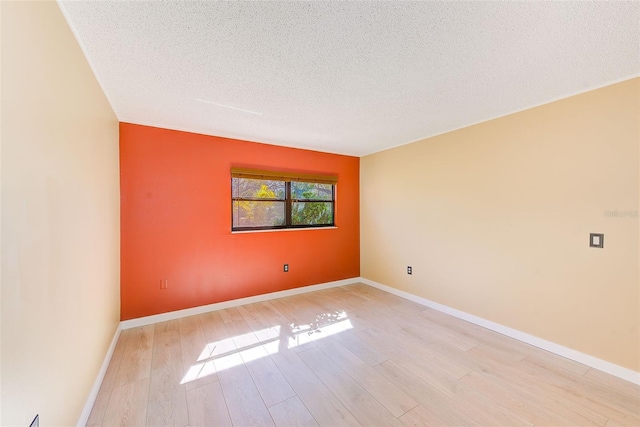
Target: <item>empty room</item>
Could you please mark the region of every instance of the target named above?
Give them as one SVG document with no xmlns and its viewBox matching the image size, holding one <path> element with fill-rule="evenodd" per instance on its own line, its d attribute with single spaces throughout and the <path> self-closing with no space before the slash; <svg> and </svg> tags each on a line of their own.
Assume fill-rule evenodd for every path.
<svg viewBox="0 0 640 427">
<path fill-rule="evenodd" d="M 5 426 L 520 426 L 640 426 L 640 1 L 575 2 L 127 1 L 0 1 L 1 69 L 0 177 L 1 181 L 0 425 Z"/>
</svg>

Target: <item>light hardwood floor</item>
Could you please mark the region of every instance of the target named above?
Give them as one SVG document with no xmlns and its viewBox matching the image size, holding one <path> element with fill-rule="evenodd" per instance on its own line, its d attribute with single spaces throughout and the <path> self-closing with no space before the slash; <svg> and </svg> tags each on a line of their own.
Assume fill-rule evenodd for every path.
<svg viewBox="0 0 640 427">
<path fill-rule="evenodd" d="M 328 426 L 354 425 L 519 426 L 640 426 L 640 388 L 636 385 L 363 284 L 357 284 L 228 309 L 122 331 L 89 420 L 88 426 L 142 425 L 207 426 L 291 425 Z"/>
</svg>

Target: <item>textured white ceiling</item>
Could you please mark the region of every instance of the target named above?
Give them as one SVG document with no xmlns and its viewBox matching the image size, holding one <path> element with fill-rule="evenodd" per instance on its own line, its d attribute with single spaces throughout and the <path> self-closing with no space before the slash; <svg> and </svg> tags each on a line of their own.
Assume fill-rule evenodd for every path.
<svg viewBox="0 0 640 427">
<path fill-rule="evenodd" d="M 364 155 L 476 123 L 640 74 L 640 2 L 312 2 L 64 1 L 60 4 L 120 121 L 344 154 Z"/>
</svg>

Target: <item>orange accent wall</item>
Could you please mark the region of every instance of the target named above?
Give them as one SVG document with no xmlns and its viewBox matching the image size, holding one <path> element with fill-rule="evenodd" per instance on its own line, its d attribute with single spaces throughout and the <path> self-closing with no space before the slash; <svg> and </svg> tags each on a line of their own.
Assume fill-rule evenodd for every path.
<svg viewBox="0 0 640 427">
<path fill-rule="evenodd" d="M 121 213 L 121 320 L 129 319 L 250 296 L 359 276 L 359 158 L 270 145 L 130 124 L 120 123 Z M 314 173 L 334 174 L 338 176 L 336 195 L 336 229 L 319 229 L 231 234 L 231 199 L 230 170 L 232 166 Z M 168 289 L 161 289 L 161 280 L 168 280 Z M 283 263 L 289 263 L 289 273 L 283 272 Z"/>
</svg>

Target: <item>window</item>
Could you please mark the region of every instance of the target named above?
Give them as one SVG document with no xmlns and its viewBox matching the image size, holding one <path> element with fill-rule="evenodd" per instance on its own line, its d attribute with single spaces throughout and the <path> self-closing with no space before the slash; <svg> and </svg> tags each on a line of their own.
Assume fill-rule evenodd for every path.
<svg viewBox="0 0 640 427">
<path fill-rule="evenodd" d="M 231 172 L 232 178 L 232 231 L 295 228 L 334 226 L 335 206 L 335 187 L 337 180 L 334 176 L 298 174 L 240 169 L 233 168 Z"/>
</svg>

